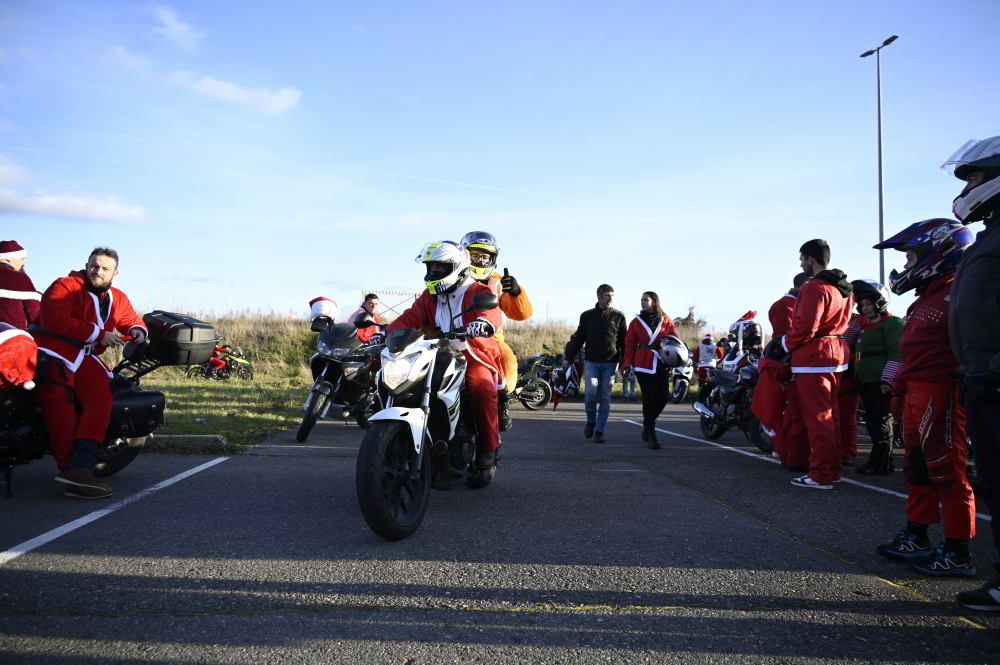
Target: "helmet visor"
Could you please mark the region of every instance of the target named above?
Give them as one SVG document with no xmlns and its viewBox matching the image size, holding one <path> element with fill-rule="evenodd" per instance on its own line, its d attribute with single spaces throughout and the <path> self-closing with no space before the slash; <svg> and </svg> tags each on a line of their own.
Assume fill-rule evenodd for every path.
<svg viewBox="0 0 1000 665">
<path fill-rule="evenodd" d="M 470 259 L 473 266 L 486 268 L 495 266 L 495 256 L 489 252 L 478 248 L 470 248 L 469 250 Z"/>
<path fill-rule="evenodd" d="M 1000 136 L 982 140 L 969 140 L 959 148 L 942 164 L 941 169 L 953 175 L 958 168 L 993 157 L 1000 156 Z"/>
</svg>

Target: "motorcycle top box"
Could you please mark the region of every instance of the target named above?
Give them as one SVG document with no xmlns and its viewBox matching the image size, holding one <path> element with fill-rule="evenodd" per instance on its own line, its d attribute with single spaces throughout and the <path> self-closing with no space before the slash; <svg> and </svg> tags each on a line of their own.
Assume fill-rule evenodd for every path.
<svg viewBox="0 0 1000 665">
<path fill-rule="evenodd" d="M 216 344 L 216 333 L 214 327 L 209 324 L 185 315 L 156 310 L 145 315 L 143 319 L 149 331 L 149 345 L 148 356 L 165 365 L 196 365 L 206 362 L 212 357 Z"/>
</svg>

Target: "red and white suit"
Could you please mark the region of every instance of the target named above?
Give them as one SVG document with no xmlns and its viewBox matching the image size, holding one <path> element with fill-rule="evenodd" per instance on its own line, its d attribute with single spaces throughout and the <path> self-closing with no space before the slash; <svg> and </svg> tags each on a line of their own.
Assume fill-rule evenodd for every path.
<svg viewBox="0 0 1000 665">
<path fill-rule="evenodd" d="M 699 383 L 704 383 L 707 379 L 707 368 L 717 366 L 719 361 L 723 359 L 724 355 L 723 349 L 713 342 L 706 343 L 704 340 L 695 347 L 693 354 L 693 360 L 697 373 Z"/>
<path fill-rule="evenodd" d="M 385 320 L 378 314 L 371 314 L 363 307 L 359 307 L 356 311 L 351 314 L 348 320 L 349 323 L 353 324 L 357 317 L 363 314 L 367 317 L 372 319 L 377 324 L 384 324 Z M 364 344 L 368 343 L 371 337 L 376 334 L 379 330 L 378 326 L 374 325 L 363 328 L 359 328 L 356 333 L 359 340 Z"/>
<path fill-rule="evenodd" d="M 796 466 L 808 464 L 810 478 L 818 483 L 829 484 L 841 477 L 841 456 L 836 394 L 840 375 L 848 368 L 850 351 L 843 337 L 847 331 L 853 305 L 853 297 L 842 293 L 839 287 L 824 278 L 843 275 L 837 271 L 823 271 L 802 286 L 793 312 L 792 323 L 786 335 L 782 337 L 782 347 L 791 353 L 792 380 L 789 392 L 789 408 L 800 417 L 808 436 L 808 448 L 804 448 L 802 437 L 786 438 L 784 451 L 789 465 Z M 846 284 L 846 276 L 838 280 Z"/>
<path fill-rule="evenodd" d="M 902 422 L 904 449 L 904 478 L 907 488 L 907 520 L 921 524 L 942 522 L 945 538 L 968 541 L 975 536 L 975 499 L 966 474 L 966 412 L 959 402 L 959 365 L 952 352 L 948 326 L 950 294 L 954 276 L 947 275 L 934 278 L 918 292 L 918 299 L 909 307 L 899 347 L 902 368 L 893 380 L 893 401 L 903 399 Z"/>
<path fill-rule="evenodd" d="M 464 352 L 467 361 L 466 390 L 471 399 L 472 410 L 476 422 L 478 446 L 483 453 L 493 452 L 500 446 L 497 400 L 497 389 L 504 384 L 502 357 L 496 339 L 478 337 L 466 339 Z M 465 279 L 451 293 L 434 295 L 425 290 L 405 312 L 388 326 L 387 333 L 400 329 L 419 329 L 429 336 L 450 331 L 457 327 L 463 327 L 478 319 L 489 321 L 496 331 L 502 326 L 501 311 L 497 309 L 470 311 L 453 323 L 453 318 L 471 306 L 473 296 L 483 294 L 494 294 L 487 284 L 477 282 L 470 277 Z"/>
<path fill-rule="evenodd" d="M 35 288 L 29 276 L 22 270 L 16 271 L 8 265 L 0 263 L 0 323 L 5 323 L 22 330 L 26 330 L 28 326 L 36 321 L 39 313 L 41 295 Z"/>
<path fill-rule="evenodd" d="M 111 414 L 110 370 L 97 358 L 107 348 L 98 341 L 106 331 L 116 331 L 125 335 L 137 327 L 146 333 L 146 327 L 123 292 L 113 287 L 106 292 L 108 303 L 106 318 L 102 318 L 99 295 L 87 289 L 86 275 L 80 270 L 54 281 L 42 296 L 40 318 L 41 331 L 34 334 L 39 350 L 49 358 L 44 364 L 36 393 L 43 412 L 53 453 L 58 467 L 63 470 L 69 462 L 75 439 L 86 439 L 102 442 L 106 434 Z"/>
<path fill-rule="evenodd" d="M 796 422 L 791 419 L 791 414 L 785 415 L 787 403 L 787 387 L 792 375 L 787 365 L 765 357 L 758 360 L 759 379 L 754 391 L 751 409 L 759 421 L 775 433 L 772 439 L 774 450 L 785 462 L 784 441 L 787 436 L 795 436 L 804 437 L 801 421 Z M 768 316 L 773 337 L 785 336 L 790 328 L 797 297 L 788 292 L 770 306 Z M 786 427 L 791 432 L 785 433 Z"/>
<path fill-rule="evenodd" d="M 640 316 L 636 316 L 629 325 L 625 334 L 622 367 L 632 366 L 637 373 L 655 374 L 661 363 L 659 356 L 655 351 L 647 347 L 657 347 L 666 336 L 677 334 L 670 318 L 665 316 L 658 323 L 655 329 L 651 329 Z"/>
</svg>

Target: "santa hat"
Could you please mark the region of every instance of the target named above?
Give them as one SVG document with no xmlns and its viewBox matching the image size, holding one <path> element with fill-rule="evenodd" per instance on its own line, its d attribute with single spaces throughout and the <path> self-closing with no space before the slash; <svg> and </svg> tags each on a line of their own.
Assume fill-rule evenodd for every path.
<svg viewBox="0 0 1000 665">
<path fill-rule="evenodd" d="M 16 240 L 5 240 L 0 242 L 0 260 L 7 259 L 24 259 L 28 256 L 26 251 Z"/>
<path fill-rule="evenodd" d="M 29 333 L 0 324 L 0 390 L 22 385 L 28 391 L 34 387 L 33 379 L 36 369 L 37 348 L 34 340 Z"/>
<path fill-rule="evenodd" d="M 310 316 L 314 319 L 321 316 L 329 317 L 331 319 L 335 318 L 339 309 L 337 303 L 331 299 L 324 297 L 317 297 L 309 302 L 311 310 Z"/>
</svg>

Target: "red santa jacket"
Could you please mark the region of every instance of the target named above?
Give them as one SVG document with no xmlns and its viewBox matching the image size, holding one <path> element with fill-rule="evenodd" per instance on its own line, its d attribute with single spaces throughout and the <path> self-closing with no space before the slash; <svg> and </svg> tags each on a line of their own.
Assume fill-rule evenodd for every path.
<svg viewBox="0 0 1000 665">
<path fill-rule="evenodd" d="M 622 367 L 632 366 L 636 372 L 652 374 L 656 372 L 660 362 L 658 354 L 646 346 L 657 347 L 665 336 L 677 334 L 670 318 L 665 316 L 658 322 L 656 327 L 652 329 L 642 319 L 641 315 L 637 315 L 629 324 L 625 337 Z"/>
<path fill-rule="evenodd" d="M 465 326 L 477 319 L 488 320 L 498 331 L 503 323 L 499 308 L 488 310 L 476 310 L 463 314 L 458 321 L 453 319 L 471 306 L 472 298 L 478 294 L 493 294 L 489 286 L 467 278 L 448 294 L 434 295 L 425 290 L 408 309 L 386 328 L 387 333 L 406 328 L 423 330 L 426 335 L 431 336 Z M 465 343 L 464 353 L 468 362 L 475 362 L 485 366 L 496 376 L 498 386 L 504 383 L 503 365 L 498 344 L 494 338 L 468 338 Z"/>
<path fill-rule="evenodd" d="M 842 338 L 847 332 L 853 306 L 853 298 L 850 294 L 844 295 L 840 287 L 846 288 L 849 284 L 842 272 L 826 270 L 820 273 L 801 287 L 794 309 L 791 326 L 782 339 L 782 347 L 791 353 L 791 373 L 812 373 L 843 372 L 849 367 L 850 351 L 847 342 Z"/>
<path fill-rule="evenodd" d="M 791 324 L 794 311 L 797 300 L 797 296 L 787 293 L 772 304 L 768 312 L 768 318 L 772 328 L 772 333 L 773 337 L 783 336 L 787 334 Z"/>
<path fill-rule="evenodd" d="M 948 326 L 951 290 L 954 279 L 953 274 L 932 279 L 921 291 L 918 298 L 908 308 L 905 325 L 899 345 L 901 367 L 893 382 L 893 394 L 901 394 L 905 388 L 905 382 L 910 380 L 945 383 L 959 379 L 959 364 L 952 352 Z"/>
<path fill-rule="evenodd" d="M 100 355 L 107 348 L 97 341 L 105 331 L 116 331 L 125 335 L 135 328 L 146 330 L 145 325 L 123 292 L 113 287 L 107 291 L 110 302 L 106 319 L 101 319 L 98 296 L 87 289 L 84 271 L 73 271 L 68 276 L 54 281 L 42 296 L 39 321 L 41 330 L 33 333 L 40 351 L 63 361 L 69 370 L 76 372 L 86 355 Z"/>
<path fill-rule="evenodd" d="M 35 288 L 32 281 L 24 271 L 16 271 L 8 265 L 0 263 L 0 323 L 6 323 L 23 330 L 36 321 L 39 313 L 41 295 Z"/>
<path fill-rule="evenodd" d="M 380 331 L 377 326 L 369 326 L 357 329 L 357 338 L 363 343 L 367 343 L 373 335 Z M 358 316 L 363 314 L 369 317 L 377 324 L 384 324 L 384 318 L 377 314 L 371 315 L 362 307 L 360 307 L 350 315 L 348 322 L 352 324 Z"/>
</svg>

